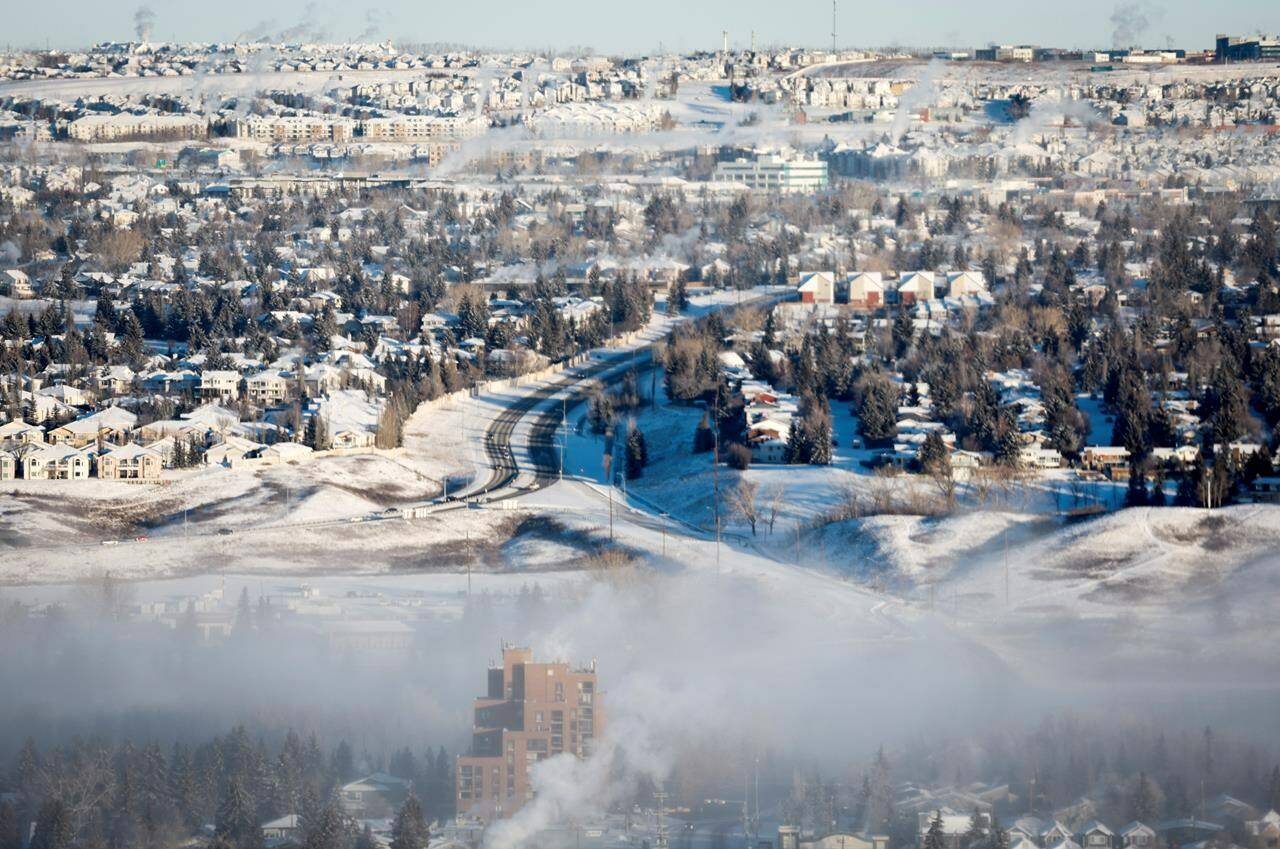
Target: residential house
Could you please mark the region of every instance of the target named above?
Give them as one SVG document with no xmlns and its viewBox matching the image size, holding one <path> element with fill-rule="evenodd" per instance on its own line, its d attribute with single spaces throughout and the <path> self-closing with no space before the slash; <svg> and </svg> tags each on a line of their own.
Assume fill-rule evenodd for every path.
<svg viewBox="0 0 1280 849">
<path fill-rule="evenodd" d="M 397 811 L 410 791 L 409 781 L 384 773 L 375 773 L 342 786 L 339 791 L 339 801 L 346 813 L 352 816 L 363 819 L 391 817 Z"/>
<path fill-rule="evenodd" d="M 229 468 L 237 466 L 266 448 L 266 446 L 250 440 L 235 436 L 227 436 L 220 442 L 207 449 L 204 454 L 204 462 L 208 465 L 221 465 Z"/>
<path fill-rule="evenodd" d="M 161 452 L 132 443 L 108 449 L 98 456 L 98 477 L 102 479 L 117 480 L 138 480 L 159 479 L 164 461 Z"/>
<path fill-rule="evenodd" d="M 886 291 L 883 276 L 880 272 L 859 272 L 850 277 L 848 285 L 848 301 L 851 306 L 858 309 L 873 310 L 884 305 L 886 298 Z"/>
<path fill-rule="evenodd" d="M 201 375 L 199 391 L 202 398 L 224 401 L 236 398 L 239 394 L 240 376 L 239 372 L 232 370 L 205 370 Z"/>
<path fill-rule="evenodd" d="M 325 397 L 311 400 L 304 414 L 306 420 L 317 416 L 324 424 L 324 430 L 333 448 L 370 447 L 374 445 L 385 401 L 370 398 L 369 394 L 361 390 L 350 389 L 334 392 Z"/>
<path fill-rule="evenodd" d="M 265 371 L 251 376 L 245 380 L 246 394 L 250 401 L 260 406 L 275 406 L 283 403 L 288 399 L 290 382 L 288 378 L 277 371 Z"/>
<path fill-rule="evenodd" d="M 270 464 L 293 462 L 309 457 L 312 453 L 312 449 L 299 443 L 289 442 L 280 442 L 269 445 L 257 452 L 257 457 L 265 463 Z"/>
<path fill-rule="evenodd" d="M 117 444 L 124 444 L 128 440 L 136 425 L 138 415 L 120 407 L 112 406 L 50 430 L 47 435 L 49 442 L 55 444 L 66 444 L 79 448 L 101 441 Z"/>
<path fill-rule="evenodd" d="M 132 369 L 123 365 L 110 365 L 101 367 L 94 372 L 92 379 L 93 385 L 100 396 L 106 397 L 126 394 L 131 391 L 136 375 Z"/>
<path fill-rule="evenodd" d="M 964 271 L 947 274 L 947 296 L 952 297 L 972 296 L 987 293 L 987 285 L 985 277 L 981 271 Z"/>
<path fill-rule="evenodd" d="M 1039 842 L 1046 848 L 1065 841 L 1071 843 L 1073 847 L 1079 848 L 1072 839 L 1072 832 L 1056 819 L 1044 823 L 1039 836 Z"/>
<path fill-rule="evenodd" d="M 261 827 L 264 840 L 270 846 L 286 843 L 299 843 L 302 835 L 301 817 L 297 814 L 289 814 L 282 817 L 266 822 Z"/>
<path fill-rule="evenodd" d="M 834 832 L 821 837 L 801 835 L 795 849 L 887 849 L 889 840 L 888 835 L 879 835 L 857 834 L 846 832 Z M 781 828 L 779 834 L 779 849 L 783 848 Z"/>
<path fill-rule="evenodd" d="M 22 455 L 22 462 L 23 477 L 30 480 L 74 480 L 87 479 L 89 475 L 90 461 L 88 455 L 69 444 L 50 444 L 36 446 Z"/>
<path fill-rule="evenodd" d="M 1096 471 L 1103 471 L 1115 466 L 1127 465 L 1129 461 L 1129 451 L 1124 446 L 1086 446 L 1081 453 L 1081 464 L 1083 468 Z"/>
<path fill-rule="evenodd" d="M 1156 845 L 1156 831 L 1149 826 L 1134 820 L 1119 831 L 1120 849 L 1153 849 Z"/>
<path fill-rule="evenodd" d="M 835 278 L 831 272 L 810 272 L 801 275 L 797 290 L 799 294 L 801 303 L 811 304 L 816 303 L 829 304 L 834 302 Z"/>
<path fill-rule="evenodd" d="M 0 288 L 3 288 L 8 296 L 15 299 L 29 299 L 36 295 L 29 276 L 24 272 L 17 269 L 5 270 L 0 277 Z"/>
<path fill-rule="evenodd" d="M 21 419 L 17 419 L 0 425 L 0 447 L 10 449 L 23 445 L 45 443 L 44 429 L 38 425 L 29 424 Z"/>
<path fill-rule="evenodd" d="M 1273 809 L 1259 819 L 1245 822 L 1245 830 L 1253 844 L 1260 849 L 1277 849 L 1280 845 L 1280 814 Z"/>
<path fill-rule="evenodd" d="M 907 273 L 901 280 L 897 288 L 898 301 L 902 304 L 907 305 L 932 300 L 935 296 L 935 276 L 932 272 L 921 271 Z"/>
<path fill-rule="evenodd" d="M 918 833 L 920 846 L 924 845 L 925 837 L 929 831 L 935 818 L 940 820 L 945 849 L 960 849 L 970 828 L 972 814 L 964 814 L 958 813 L 949 808 L 942 808 L 931 812 L 923 810 L 917 814 Z M 990 813 L 978 811 L 976 814 L 984 831 L 990 827 Z"/>
<path fill-rule="evenodd" d="M 1114 834 L 1103 822 L 1096 820 L 1092 820 L 1084 825 L 1080 832 L 1078 842 L 1083 849 L 1113 849 Z"/>
<path fill-rule="evenodd" d="M 16 477 L 17 465 L 17 461 L 14 455 L 6 451 L 0 451 L 0 480 L 11 480 Z"/>
</svg>

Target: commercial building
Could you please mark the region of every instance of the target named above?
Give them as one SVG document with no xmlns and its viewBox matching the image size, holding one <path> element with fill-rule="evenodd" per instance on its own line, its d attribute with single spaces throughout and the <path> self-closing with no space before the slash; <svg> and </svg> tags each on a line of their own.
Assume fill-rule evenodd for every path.
<svg viewBox="0 0 1280 849">
<path fill-rule="evenodd" d="M 1014 62 L 1034 62 L 1036 49 L 1034 45 L 1000 45 L 983 48 L 979 48 L 974 51 L 974 58 L 979 61 Z"/>
<path fill-rule="evenodd" d="M 475 700 L 472 750 L 457 759 L 456 774 L 457 814 L 489 819 L 509 816 L 532 797 L 528 771 L 534 763 L 562 753 L 584 758 L 603 729 L 603 718 L 600 713 L 595 665 L 576 669 L 564 662 L 536 663 L 529 648 L 504 647 L 501 665 L 489 669 L 487 694 Z"/>
<path fill-rule="evenodd" d="M 1230 36 L 1219 34 L 1216 38 L 1215 58 L 1219 62 L 1268 61 L 1280 61 L 1280 36 Z"/>
<path fill-rule="evenodd" d="M 718 164 L 715 173 L 715 179 L 722 182 L 741 183 L 754 190 L 787 192 L 823 190 L 828 186 L 828 165 L 822 160 L 798 158 L 791 159 L 773 154 L 765 154 L 752 159 L 742 158 Z"/>
</svg>

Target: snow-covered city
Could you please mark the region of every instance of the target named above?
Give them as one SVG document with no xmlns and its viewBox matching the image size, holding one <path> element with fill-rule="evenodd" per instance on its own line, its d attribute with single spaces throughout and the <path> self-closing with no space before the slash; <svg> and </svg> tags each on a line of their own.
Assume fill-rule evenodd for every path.
<svg viewBox="0 0 1280 849">
<path fill-rule="evenodd" d="M 0 70 L 0 849 L 1276 849 L 1280 844 L 1280 31 L 1271 3 L 1083 0 L 1075 11 L 1007 0 L 872 8 L 869 3 L 653 2 L 647 10 L 554 1 L 485 7 L 316 2 L 120 5 L 71 1 L 8 10 Z"/>
</svg>

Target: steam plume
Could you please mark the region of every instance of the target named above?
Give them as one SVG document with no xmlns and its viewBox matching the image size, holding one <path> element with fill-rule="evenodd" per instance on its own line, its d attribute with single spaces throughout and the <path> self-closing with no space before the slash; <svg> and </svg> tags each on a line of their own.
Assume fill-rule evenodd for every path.
<svg viewBox="0 0 1280 849">
<path fill-rule="evenodd" d="M 135 34 L 139 42 L 146 43 L 150 41 L 153 32 L 156 16 L 154 11 L 147 5 L 142 5 L 136 9 L 133 17 Z"/>
</svg>

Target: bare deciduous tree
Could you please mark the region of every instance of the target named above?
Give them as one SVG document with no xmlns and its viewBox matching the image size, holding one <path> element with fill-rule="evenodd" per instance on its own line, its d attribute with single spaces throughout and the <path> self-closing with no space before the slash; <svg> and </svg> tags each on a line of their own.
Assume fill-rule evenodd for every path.
<svg viewBox="0 0 1280 849">
<path fill-rule="evenodd" d="M 785 503 L 785 488 L 777 484 L 770 484 L 762 494 L 770 537 L 773 534 L 776 522 Z"/>
<path fill-rule="evenodd" d="M 727 497 L 731 509 L 745 520 L 750 526 L 754 537 L 757 531 L 757 524 L 760 518 L 760 485 L 745 478 L 740 478 L 736 487 L 728 492 Z"/>
</svg>

